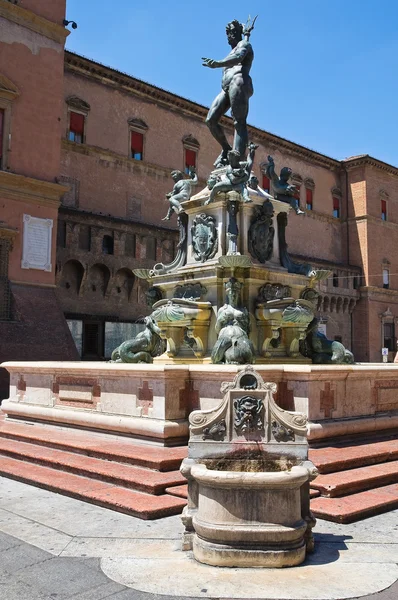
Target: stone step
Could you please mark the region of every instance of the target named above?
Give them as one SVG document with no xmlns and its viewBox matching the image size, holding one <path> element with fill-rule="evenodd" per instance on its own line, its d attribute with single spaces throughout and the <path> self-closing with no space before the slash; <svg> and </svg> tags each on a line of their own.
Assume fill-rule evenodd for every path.
<svg viewBox="0 0 398 600">
<path fill-rule="evenodd" d="M 183 485 L 175 486 L 165 489 L 166 493 L 170 494 L 170 495 L 182 498 L 187 499 L 188 495 L 188 488 L 187 484 Z"/>
<path fill-rule="evenodd" d="M 7 439 L 0 437 L 0 455 L 7 456 L 64 471 L 103 481 L 117 485 L 156 495 L 164 493 L 166 488 L 182 485 L 186 480 L 179 471 L 163 472 L 156 471 L 141 467 L 91 457 L 25 442 Z"/>
<path fill-rule="evenodd" d="M 342 446 L 334 446 L 319 448 L 310 448 L 309 453 L 309 458 L 316 466 L 321 474 L 331 473 L 390 461 L 398 460 L 398 439 L 396 440 L 388 440 Z"/>
<path fill-rule="evenodd" d="M 114 485 L 78 475 L 3 456 L 0 462 L 0 475 L 81 500 L 110 509 L 121 512 L 143 519 L 156 519 L 181 513 L 186 503 L 184 499 L 166 494 L 160 496 L 156 496 Z"/>
<path fill-rule="evenodd" d="M 133 443 L 127 438 L 105 434 L 77 430 L 50 425 L 41 425 L 0 421 L 0 438 L 12 439 L 76 453 L 98 458 L 136 465 L 161 471 L 169 471 L 178 470 L 182 461 L 187 455 L 187 447 L 171 447 L 153 446 L 145 444 Z"/>
<path fill-rule="evenodd" d="M 327 474 L 319 475 L 311 484 L 311 488 L 319 491 L 322 496 L 329 497 L 338 497 L 398 482 L 398 461 L 391 461 L 383 463 Z"/>
<path fill-rule="evenodd" d="M 393 484 L 349 495 L 345 497 L 337 498 L 330 498 L 322 497 L 314 498 L 311 502 L 311 509 L 315 517 L 344 524 L 354 522 L 360 520 L 385 512 L 398 508 L 398 484 Z"/>
</svg>

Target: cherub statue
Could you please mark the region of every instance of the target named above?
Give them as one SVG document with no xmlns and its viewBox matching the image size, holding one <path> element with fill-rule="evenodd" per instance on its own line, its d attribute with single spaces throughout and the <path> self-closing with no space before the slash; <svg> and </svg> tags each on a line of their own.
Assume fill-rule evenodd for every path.
<svg viewBox="0 0 398 600">
<path fill-rule="evenodd" d="M 248 191 L 256 194 L 260 196 L 261 196 L 267 200 L 274 200 L 273 196 L 260 187 L 258 178 L 253 174 L 251 174 L 250 178 L 247 185 Z"/>
<path fill-rule="evenodd" d="M 220 175 L 217 179 L 211 177 L 208 182 L 208 186 L 211 191 L 209 198 L 204 204 L 206 205 L 212 202 L 218 193 L 223 192 L 236 191 L 242 195 L 244 202 L 251 202 L 247 189 L 247 183 L 249 180 L 254 160 L 255 151 L 259 146 L 250 142 L 249 147 L 249 154 L 246 161 L 240 161 L 240 154 L 234 150 L 228 151 L 228 159 L 229 163 L 224 174 Z"/>
<path fill-rule="evenodd" d="M 184 211 L 182 210 L 181 202 L 188 201 L 192 193 L 192 187 L 197 184 L 198 180 L 194 167 L 190 167 L 190 175 L 191 179 L 185 179 L 183 174 L 181 171 L 177 170 L 171 172 L 171 176 L 175 183 L 172 192 L 166 193 L 166 198 L 170 205 L 166 216 L 161 220 L 170 220 L 170 219 L 174 211 L 177 215 Z"/>
<path fill-rule="evenodd" d="M 282 167 L 279 178 L 275 172 L 275 167 L 273 157 L 269 155 L 268 158 L 268 163 L 266 167 L 266 174 L 273 183 L 273 188 L 276 194 L 276 199 L 280 201 L 288 203 L 298 215 L 304 213 L 299 207 L 298 200 L 293 196 L 297 193 L 297 189 L 295 185 L 288 183 L 293 171 L 288 167 Z"/>
</svg>

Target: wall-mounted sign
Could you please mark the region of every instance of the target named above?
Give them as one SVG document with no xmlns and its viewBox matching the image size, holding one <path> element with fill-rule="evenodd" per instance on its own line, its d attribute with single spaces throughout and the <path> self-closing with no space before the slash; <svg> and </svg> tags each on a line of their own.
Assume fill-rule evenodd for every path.
<svg viewBox="0 0 398 600">
<path fill-rule="evenodd" d="M 51 248 L 53 220 L 40 218 L 24 214 L 23 217 L 23 238 L 22 261 L 21 265 L 23 269 L 37 269 L 51 272 L 52 268 L 51 261 Z"/>
</svg>

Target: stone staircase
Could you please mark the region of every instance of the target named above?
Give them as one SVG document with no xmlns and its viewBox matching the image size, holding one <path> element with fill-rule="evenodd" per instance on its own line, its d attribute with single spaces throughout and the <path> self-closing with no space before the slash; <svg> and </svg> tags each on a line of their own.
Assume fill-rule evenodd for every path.
<svg viewBox="0 0 398 600">
<path fill-rule="evenodd" d="M 4 420 L 0 417 L 0 475 L 145 519 L 155 519 L 180 513 L 186 503 L 187 487 L 179 469 L 182 460 L 187 454 L 187 447 L 168 448 L 132 442 L 127 438 L 54 426 Z M 327 520 L 345 523 L 356 521 L 398 507 L 398 439 L 391 437 L 376 440 L 341 442 L 325 447 L 310 447 L 309 456 L 321 474 L 311 483 L 311 508 L 315 516 Z"/>
<path fill-rule="evenodd" d="M 309 457 L 319 470 L 319 476 L 311 483 L 312 493 L 311 509 L 315 516 L 327 520 L 343 523 L 348 523 L 390 510 L 398 507 L 398 438 L 390 435 L 387 439 L 347 442 L 340 442 L 333 446 L 314 448 L 310 448 Z M 314 497 L 315 493 L 319 496 Z"/>
<path fill-rule="evenodd" d="M 180 513 L 187 501 L 180 497 L 182 484 L 186 481 L 179 472 L 179 467 L 187 452 L 186 447 L 166 448 L 133 443 L 125 438 L 59 427 L 6 421 L 2 419 L 0 423 L 0 475 L 7 477 L 144 519 L 156 519 Z"/>
</svg>

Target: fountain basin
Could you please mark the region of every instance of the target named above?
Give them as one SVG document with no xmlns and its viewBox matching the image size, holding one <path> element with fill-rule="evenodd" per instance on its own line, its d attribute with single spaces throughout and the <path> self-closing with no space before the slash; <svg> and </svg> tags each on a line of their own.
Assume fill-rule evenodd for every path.
<svg viewBox="0 0 398 600">
<path fill-rule="evenodd" d="M 193 517 L 193 552 L 195 559 L 208 565 L 230 567 L 266 567 L 270 568 L 294 566 L 303 562 L 306 553 L 305 540 L 307 525 L 301 514 L 301 488 L 309 479 L 309 470 L 303 466 L 294 466 L 287 470 L 266 472 L 223 471 L 210 469 L 204 464 L 194 464 L 191 469 L 191 477 L 198 485 L 198 505 Z"/>
</svg>

